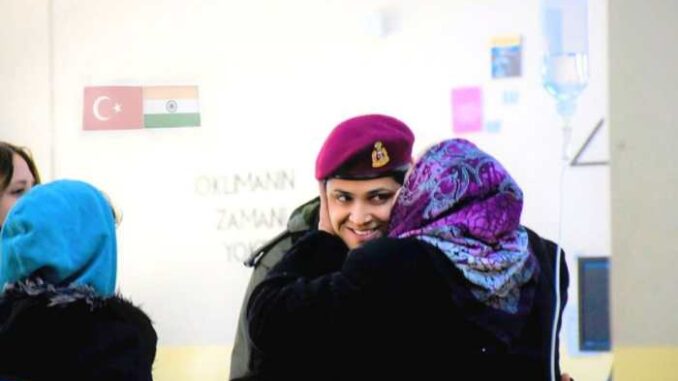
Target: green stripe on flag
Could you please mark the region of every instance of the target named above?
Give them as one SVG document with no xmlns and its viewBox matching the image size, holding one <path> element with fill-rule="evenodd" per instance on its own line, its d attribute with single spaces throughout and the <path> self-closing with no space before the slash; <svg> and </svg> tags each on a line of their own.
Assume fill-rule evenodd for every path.
<svg viewBox="0 0 678 381">
<path fill-rule="evenodd" d="M 147 128 L 182 127 L 187 127 L 200 126 L 200 113 L 178 113 L 176 114 L 148 114 L 144 115 L 144 126 Z"/>
</svg>

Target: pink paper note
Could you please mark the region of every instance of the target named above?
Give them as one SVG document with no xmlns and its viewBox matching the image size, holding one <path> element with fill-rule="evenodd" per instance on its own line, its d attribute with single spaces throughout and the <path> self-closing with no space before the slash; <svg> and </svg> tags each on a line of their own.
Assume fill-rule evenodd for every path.
<svg viewBox="0 0 678 381">
<path fill-rule="evenodd" d="M 452 105 L 453 127 L 453 132 L 461 134 L 465 133 L 482 131 L 483 127 L 483 113 L 482 90 L 480 87 L 466 87 L 452 90 Z"/>
</svg>

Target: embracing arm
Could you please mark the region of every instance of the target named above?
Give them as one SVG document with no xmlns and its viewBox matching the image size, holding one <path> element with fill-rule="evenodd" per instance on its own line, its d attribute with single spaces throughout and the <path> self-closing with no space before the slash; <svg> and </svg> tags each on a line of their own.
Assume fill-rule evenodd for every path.
<svg viewBox="0 0 678 381">
<path fill-rule="evenodd" d="M 279 264 L 274 267 L 264 281 L 254 289 L 247 308 L 247 313 L 250 337 L 254 345 L 264 352 L 268 352 L 289 349 L 291 343 L 306 346 L 331 340 L 329 336 L 338 333 L 332 327 L 338 319 L 337 309 L 357 291 L 357 287 L 340 271 L 348 250 L 342 241 L 338 237 L 322 231 L 317 231 L 308 234 L 296 243 Z"/>
<path fill-rule="evenodd" d="M 308 235 L 298 242 L 262 283 L 254 291 L 248 307 L 249 331 L 254 345 L 264 352 L 288 353 L 291 343 L 302 349 L 326 345 L 336 339 L 340 341 L 353 333 L 356 324 L 362 324 L 365 313 L 374 307 L 373 303 L 393 302 L 400 303 L 412 287 L 406 287 L 413 282 L 427 257 L 420 254 L 422 243 L 417 240 L 378 239 L 364 245 L 347 255 L 347 248 L 338 237 L 319 231 Z"/>
</svg>

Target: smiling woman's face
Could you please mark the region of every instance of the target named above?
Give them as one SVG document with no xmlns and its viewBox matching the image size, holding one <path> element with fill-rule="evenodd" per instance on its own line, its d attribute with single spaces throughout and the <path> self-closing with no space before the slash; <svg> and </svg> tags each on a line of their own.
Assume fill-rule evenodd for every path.
<svg viewBox="0 0 678 381">
<path fill-rule="evenodd" d="M 391 213 L 396 197 L 397 192 L 401 185 L 391 177 L 384 177 L 367 180 L 356 180 L 334 179 L 328 180 L 326 188 L 330 221 L 335 232 L 346 244 L 351 249 L 355 248 L 368 241 L 386 235 Z"/>
<path fill-rule="evenodd" d="M 15 204 L 17 200 L 33 187 L 35 180 L 25 160 L 15 153 L 13 156 L 13 175 L 8 186 L 3 190 L 0 191 L 0 227 L 4 222 L 6 217 L 11 207 Z"/>
</svg>

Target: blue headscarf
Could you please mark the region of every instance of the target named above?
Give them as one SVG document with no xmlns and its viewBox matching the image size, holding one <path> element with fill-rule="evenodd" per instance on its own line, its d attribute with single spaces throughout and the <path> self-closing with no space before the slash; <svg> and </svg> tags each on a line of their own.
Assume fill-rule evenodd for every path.
<svg viewBox="0 0 678 381">
<path fill-rule="evenodd" d="M 0 239 L 0 286 L 36 277 L 56 286 L 67 286 L 71 284 L 88 285 L 101 295 L 108 296 L 114 294 L 116 279 L 117 254 L 114 217 L 110 203 L 100 191 L 91 185 L 80 181 L 68 180 L 60 180 L 35 187 L 18 201 L 10 211 L 1 232 Z"/>
</svg>

